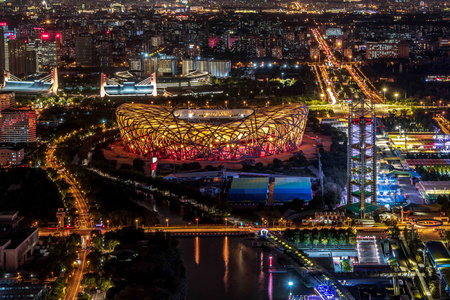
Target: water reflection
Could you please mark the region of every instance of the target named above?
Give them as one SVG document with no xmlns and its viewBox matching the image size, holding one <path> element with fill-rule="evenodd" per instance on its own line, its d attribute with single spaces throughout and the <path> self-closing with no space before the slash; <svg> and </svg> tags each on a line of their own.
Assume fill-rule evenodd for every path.
<svg viewBox="0 0 450 300">
<path fill-rule="evenodd" d="M 291 273 L 279 273 L 273 274 L 269 273 L 269 261 L 270 253 L 262 252 L 260 248 L 252 248 L 251 241 L 235 237 L 220 237 L 215 238 L 209 237 L 179 238 L 179 244 L 188 278 L 188 300 L 208 300 L 212 299 L 223 300 L 231 299 L 236 300 L 244 299 L 269 300 L 286 300 L 290 292 L 287 283 L 291 280 L 295 282 L 292 292 L 297 294 L 306 292 L 306 288 L 302 284 L 297 274 Z M 277 264 L 278 257 L 274 252 L 273 264 L 275 268 L 281 267 Z M 200 261 L 200 251 L 203 257 Z"/>
<path fill-rule="evenodd" d="M 224 240 L 223 252 L 223 256 L 225 268 L 225 273 L 223 278 L 225 290 L 226 292 L 228 289 L 228 272 L 229 256 L 228 241 L 228 237 L 225 237 Z"/>
<path fill-rule="evenodd" d="M 200 241 L 199 237 L 195 237 L 195 261 L 197 265 L 200 263 Z"/>
</svg>

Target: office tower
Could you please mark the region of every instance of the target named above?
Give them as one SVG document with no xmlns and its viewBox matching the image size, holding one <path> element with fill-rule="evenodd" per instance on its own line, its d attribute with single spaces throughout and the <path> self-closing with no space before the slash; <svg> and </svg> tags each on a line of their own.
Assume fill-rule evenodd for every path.
<svg viewBox="0 0 450 300">
<path fill-rule="evenodd" d="M 76 64 L 77 66 L 86 67 L 92 67 L 93 65 L 93 54 L 94 50 L 93 43 L 93 39 L 91 36 L 85 35 L 84 36 L 80 36 L 76 37 L 75 42 L 75 50 Z"/>
</svg>

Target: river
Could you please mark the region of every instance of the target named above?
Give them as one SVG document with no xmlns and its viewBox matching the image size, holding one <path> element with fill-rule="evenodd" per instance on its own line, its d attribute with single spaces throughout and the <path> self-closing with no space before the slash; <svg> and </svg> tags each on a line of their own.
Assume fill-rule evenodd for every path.
<svg viewBox="0 0 450 300">
<path fill-rule="evenodd" d="M 273 267 L 280 267 L 276 260 L 283 254 L 277 252 L 273 253 L 264 252 L 259 248 L 253 248 L 251 241 L 241 237 L 191 237 L 179 239 L 179 247 L 187 274 L 188 284 L 188 295 L 187 300 L 209 300 L 213 299 L 234 300 L 244 299 L 279 300 L 288 298 L 289 292 L 288 282 L 293 281 L 292 294 L 313 294 L 312 289 L 307 289 L 300 281 L 299 275 L 294 272 L 282 273 L 269 273 L 270 261 L 269 257 L 273 255 Z M 147 202 L 139 201 L 140 205 L 159 213 L 162 223 L 167 218 L 171 224 L 176 225 L 187 224 L 187 221 L 183 220 L 184 207 L 174 208 L 167 202 L 162 203 L 149 199 Z"/>
</svg>

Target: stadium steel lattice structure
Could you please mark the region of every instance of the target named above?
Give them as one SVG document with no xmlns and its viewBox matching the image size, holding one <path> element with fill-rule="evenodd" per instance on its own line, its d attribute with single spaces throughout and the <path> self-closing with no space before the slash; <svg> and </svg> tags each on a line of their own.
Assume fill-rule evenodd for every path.
<svg viewBox="0 0 450 300">
<path fill-rule="evenodd" d="M 308 110 L 306 105 L 294 104 L 253 109 L 248 108 L 238 109 L 175 109 L 168 107 L 144 104 L 123 104 L 116 110 L 116 115 L 124 145 L 127 150 L 141 155 L 178 160 L 203 160 L 242 159 L 267 156 L 294 150 L 300 146 L 307 120 Z"/>
</svg>

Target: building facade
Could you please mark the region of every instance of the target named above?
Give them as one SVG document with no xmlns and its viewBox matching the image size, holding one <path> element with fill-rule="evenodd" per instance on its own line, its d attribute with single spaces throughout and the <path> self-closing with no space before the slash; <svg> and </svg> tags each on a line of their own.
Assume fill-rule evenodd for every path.
<svg viewBox="0 0 450 300">
<path fill-rule="evenodd" d="M 94 51 L 93 38 L 90 36 L 78 36 L 75 40 L 75 52 L 76 62 L 77 66 L 88 67 L 92 67 L 93 65 L 93 57 Z"/>
<path fill-rule="evenodd" d="M 24 158 L 24 149 L 19 147 L 0 147 L 0 165 L 20 165 Z"/>
<path fill-rule="evenodd" d="M 36 112 L 28 108 L 18 108 L 16 109 L 6 109 L 1 112 L 1 124 L 0 141 L 3 143 L 15 144 L 26 143 L 36 143 Z"/>
</svg>

